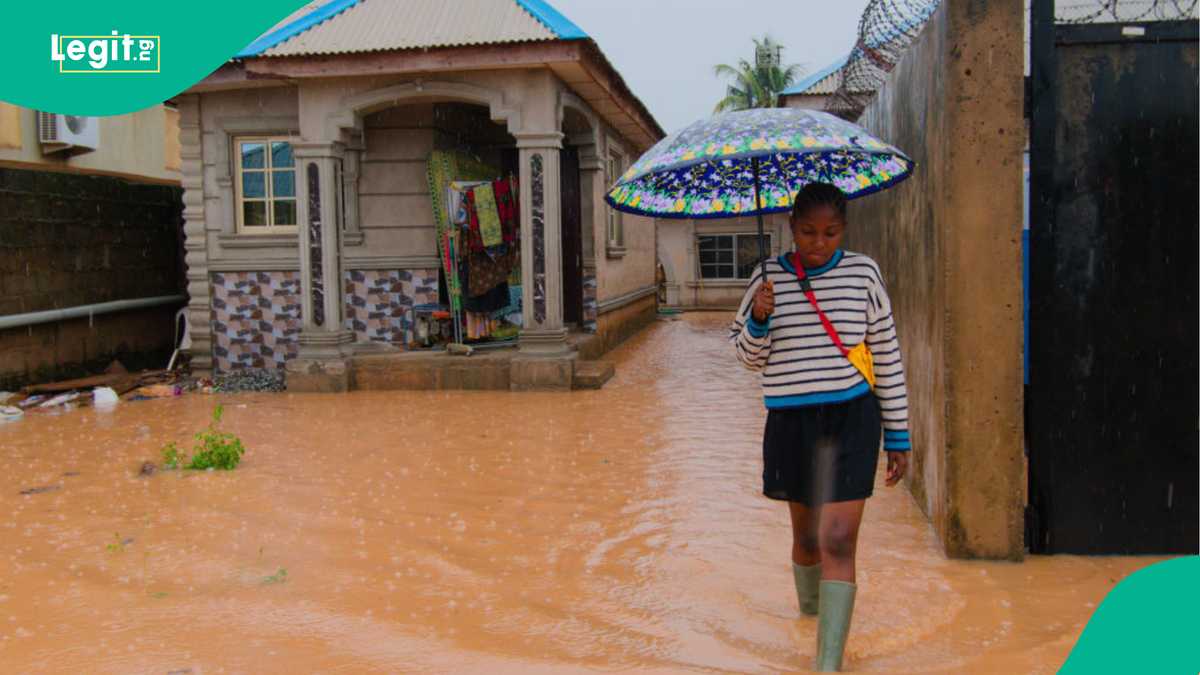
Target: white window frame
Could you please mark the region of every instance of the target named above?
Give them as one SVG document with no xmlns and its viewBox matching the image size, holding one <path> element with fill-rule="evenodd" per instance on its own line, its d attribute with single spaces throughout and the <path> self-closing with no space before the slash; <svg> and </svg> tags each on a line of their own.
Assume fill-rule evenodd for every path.
<svg viewBox="0 0 1200 675">
<path fill-rule="evenodd" d="M 697 278 L 703 282 L 738 281 L 750 280 L 750 276 L 743 277 L 739 275 L 739 267 L 737 254 L 740 249 L 739 239 L 746 237 L 757 240 L 758 233 L 734 232 L 700 232 L 695 234 L 696 258 L 696 270 Z M 732 263 L 703 263 L 701 259 L 701 250 L 700 245 L 701 239 L 710 237 L 732 237 Z M 732 266 L 734 276 L 704 277 L 704 269 L 706 265 L 710 267 L 717 266 Z M 771 250 L 773 239 L 773 233 L 765 233 L 767 243 L 767 251 Z"/>
<path fill-rule="evenodd" d="M 272 174 L 276 171 L 271 164 L 271 143 L 282 142 L 292 145 L 294 138 L 287 136 L 249 135 L 232 137 L 232 159 L 234 169 L 235 214 L 238 234 L 298 234 L 299 224 L 281 225 L 274 224 L 274 201 L 291 199 L 295 204 L 296 219 L 299 220 L 299 174 L 293 145 L 293 164 L 290 169 L 293 174 L 293 196 L 277 198 L 273 195 L 273 185 Z M 247 198 L 243 196 L 243 178 L 242 145 L 247 143 L 262 143 L 265 147 L 263 168 L 248 170 L 254 172 L 264 173 L 264 196 L 260 198 Z M 256 202 L 263 201 L 266 205 L 266 224 L 246 226 L 244 204 L 248 200 Z"/>
<path fill-rule="evenodd" d="M 606 215 L 606 240 L 609 257 L 619 257 L 625 254 L 625 242 L 623 216 L 622 212 L 608 205 Z M 626 169 L 625 164 L 627 157 L 621 148 L 611 140 L 608 141 L 604 162 L 607 185 L 611 186 L 621 177 Z"/>
</svg>

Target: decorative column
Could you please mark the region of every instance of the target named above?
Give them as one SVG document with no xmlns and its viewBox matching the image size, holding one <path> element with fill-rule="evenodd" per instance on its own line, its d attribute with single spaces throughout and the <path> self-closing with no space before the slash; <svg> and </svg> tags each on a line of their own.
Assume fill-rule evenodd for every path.
<svg viewBox="0 0 1200 675">
<path fill-rule="evenodd" d="M 581 219 L 583 291 L 583 326 L 586 331 L 594 333 L 597 329 L 598 314 L 597 295 L 597 241 L 596 230 L 605 228 L 605 205 L 603 198 L 606 187 L 604 183 L 604 160 L 598 153 L 598 146 L 592 138 L 590 142 L 576 144 L 579 149 L 580 186 L 582 198 Z"/>
<path fill-rule="evenodd" d="M 575 357 L 567 342 L 563 318 L 560 170 L 560 153 L 563 135 L 559 132 L 516 133 L 520 164 L 521 256 L 523 307 L 523 325 L 519 341 L 520 355 L 511 362 L 510 381 L 512 390 L 570 390 L 573 384 Z"/>
<path fill-rule="evenodd" d="M 341 218 L 338 211 L 336 169 L 343 150 L 339 143 L 293 143 L 297 166 L 297 180 L 300 269 L 301 273 L 303 326 L 299 339 L 299 356 L 287 364 L 288 389 L 296 391 L 347 391 L 350 384 L 350 357 L 354 334 L 344 327 L 343 315 Z"/>
<path fill-rule="evenodd" d="M 542 355 L 560 354 L 568 351 L 563 318 L 560 170 L 560 153 L 563 135 L 558 132 L 517 134 L 520 161 L 523 327 L 520 338 L 521 352 Z"/>
</svg>

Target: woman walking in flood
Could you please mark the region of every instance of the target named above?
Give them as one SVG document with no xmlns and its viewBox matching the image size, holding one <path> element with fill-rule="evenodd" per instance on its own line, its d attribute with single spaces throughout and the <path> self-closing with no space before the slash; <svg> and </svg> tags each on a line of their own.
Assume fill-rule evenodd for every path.
<svg viewBox="0 0 1200 675">
<path fill-rule="evenodd" d="M 877 264 L 868 257 L 840 249 L 846 222 L 846 197 L 835 185 L 816 183 L 806 185 L 795 198 L 790 220 L 796 251 L 766 261 L 756 270 L 730 332 L 739 362 L 761 373 L 768 416 L 763 443 L 763 492 L 769 498 L 788 502 L 793 533 L 792 562 L 800 612 L 819 616 L 816 668 L 820 671 L 840 671 L 855 598 L 855 561 L 857 537 L 866 499 L 872 495 L 881 436 L 887 456 L 887 486 L 895 486 L 905 474 L 910 447 L 904 374 L 891 306 Z"/>
</svg>

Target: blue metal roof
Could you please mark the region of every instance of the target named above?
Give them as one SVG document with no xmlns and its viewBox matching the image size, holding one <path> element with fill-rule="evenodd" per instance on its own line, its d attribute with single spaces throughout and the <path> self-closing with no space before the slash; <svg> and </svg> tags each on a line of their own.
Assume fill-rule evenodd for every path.
<svg viewBox="0 0 1200 675">
<path fill-rule="evenodd" d="M 554 33 L 562 40 L 588 39 L 589 37 L 583 30 L 559 12 L 545 0 L 515 0 L 518 4 Z"/>
<path fill-rule="evenodd" d="M 849 59 L 850 54 L 847 54 L 816 73 L 806 77 L 792 86 L 782 92 L 781 95 L 792 95 L 803 94 L 808 89 L 831 75 L 844 66 L 845 66 Z"/>
</svg>

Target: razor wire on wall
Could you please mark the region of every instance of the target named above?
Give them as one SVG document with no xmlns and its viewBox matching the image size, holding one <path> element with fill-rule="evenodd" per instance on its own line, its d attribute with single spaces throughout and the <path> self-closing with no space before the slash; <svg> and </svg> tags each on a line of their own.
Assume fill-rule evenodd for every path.
<svg viewBox="0 0 1200 675">
<path fill-rule="evenodd" d="M 831 95 L 826 110 L 847 119 L 855 121 L 939 5 L 941 0 L 870 0 L 860 19 L 857 39 L 846 64 L 843 68 L 839 88 Z"/>
<path fill-rule="evenodd" d="M 841 73 L 840 84 L 826 105 L 826 110 L 849 120 L 857 119 L 940 4 L 942 0 L 870 0 L 860 19 L 857 38 L 848 60 Z M 1059 0 L 1055 5 L 1056 22 L 1071 24 L 1178 20 L 1197 18 L 1197 6 L 1200 0 Z"/>
<path fill-rule="evenodd" d="M 1055 5 L 1056 22 L 1064 24 L 1141 22 L 1197 19 L 1197 0 L 1059 0 Z"/>
</svg>

